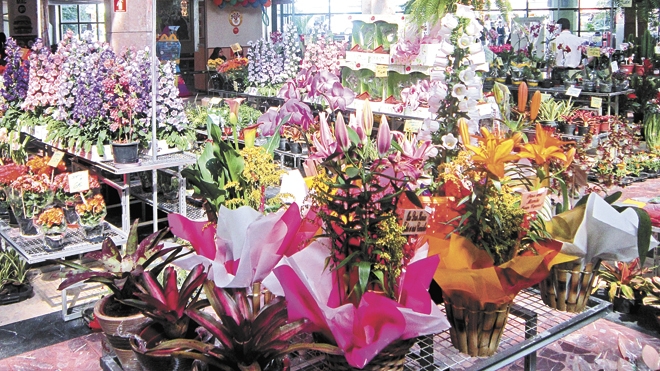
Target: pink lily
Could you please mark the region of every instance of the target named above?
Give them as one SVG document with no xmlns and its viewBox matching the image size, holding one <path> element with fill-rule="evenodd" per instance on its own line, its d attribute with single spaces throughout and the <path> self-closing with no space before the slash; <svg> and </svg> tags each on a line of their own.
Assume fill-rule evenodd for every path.
<svg viewBox="0 0 660 371">
<path fill-rule="evenodd" d="M 231 125 L 236 125 L 238 122 L 238 114 L 240 105 L 244 99 L 245 98 L 234 98 L 230 99 L 225 99 L 225 101 L 229 106 L 230 112 L 229 117 L 229 121 Z"/>
<path fill-rule="evenodd" d="M 324 159 L 330 156 L 336 152 L 337 147 L 337 143 L 334 138 L 331 132 L 325 112 L 319 113 L 320 125 L 320 130 L 319 135 L 314 136 L 312 140 L 315 150 L 310 156 L 310 158 L 315 159 Z"/>
<path fill-rule="evenodd" d="M 390 132 L 390 127 L 384 114 L 381 118 L 381 122 L 378 130 L 377 139 L 377 147 L 380 157 L 384 157 L 390 149 L 392 136 Z"/>
<path fill-rule="evenodd" d="M 366 142 L 368 138 L 365 134 L 365 130 L 363 126 L 361 121 L 361 117 L 354 114 L 351 114 L 349 120 L 348 126 L 356 132 L 359 138 L 361 144 L 367 143 Z"/>
<path fill-rule="evenodd" d="M 351 145 L 351 143 L 348 134 L 347 128 L 342 113 L 338 112 L 335 124 L 335 135 L 338 143 L 343 152 L 347 152 Z"/>
</svg>

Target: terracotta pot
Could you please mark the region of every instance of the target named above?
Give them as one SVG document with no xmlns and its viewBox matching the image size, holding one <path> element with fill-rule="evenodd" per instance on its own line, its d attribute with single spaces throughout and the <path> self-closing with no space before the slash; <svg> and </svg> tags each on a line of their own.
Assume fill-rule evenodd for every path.
<svg viewBox="0 0 660 371">
<path fill-rule="evenodd" d="M 94 315 L 97 319 L 109 343 L 114 350 L 122 366 L 125 371 L 143 371 L 130 346 L 129 337 L 132 334 L 137 334 L 150 320 L 140 313 L 125 317 L 113 317 L 106 314 L 106 307 L 113 298 L 113 294 L 103 298 L 97 302 L 94 308 Z"/>
<path fill-rule="evenodd" d="M 609 132 L 610 130 L 610 123 L 608 122 L 604 122 L 600 124 L 600 132 Z"/>
<path fill-rule="evenodd" d="M 640 64 L 636 64 L 635 67 L 635 73 L 640 76 L 644 76 L 646 71 L 644 65 Z"/>
<path fill-rule="evenodd" d="M 635 66 L 631 64 L 623 64 L 619 66 L 619 70 L 623 73 L 627 75 L 629 75 L 633 73 L 634 69 Z"/>
</svg>

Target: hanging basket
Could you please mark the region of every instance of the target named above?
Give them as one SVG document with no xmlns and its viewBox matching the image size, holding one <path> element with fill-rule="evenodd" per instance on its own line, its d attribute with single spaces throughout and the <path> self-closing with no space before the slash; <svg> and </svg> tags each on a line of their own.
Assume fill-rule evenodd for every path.
<svg viewBox="0 0 660 371">
<path fill-rule="evenodd" d="M 496 352 L 507 320 L 512 301 L 501 304 L 487 303 L 483 306 L 476 300 L 443 293 L 447 317 L 451 325 L 450 333 L 453 346 L 461 352 L 473 356 L 491 356 Z"/>
<path fill-rule="evenodd" d="M 556 265 L 551 268 L 549 276 L 538 284 L 543 302 L 550 307 L 556 310 L 577 313 L 584 311 L 592 290 L 596 273 L 601 261 L 597 259 L 585 265 L 583 261 L 569 262 Z"/>
<path fill-rule="evenodd" d="M 355 370 L 370 371 L 403 371 L 406 357 L 412 347 L 415 343 L 416 339 L 400 340 L 392 343 L 386 347 L 364 367 L 360 369 L 350 366 L 343 355 L 338 355 L 326 354 L 326 363 L 329 370 L 338 371 L 351 371 Z M 315 339 L 321 343 L 329 343 L 335 345 L 333 341 L 329 340 L 320 334 L 314 334 Z"/>
</svg>

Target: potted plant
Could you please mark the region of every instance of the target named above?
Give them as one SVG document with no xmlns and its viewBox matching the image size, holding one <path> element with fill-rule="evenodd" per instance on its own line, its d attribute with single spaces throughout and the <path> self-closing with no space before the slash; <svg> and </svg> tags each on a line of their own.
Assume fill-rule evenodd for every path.
<svg viewBox="0 0 660 371">
<path fill-rule="evenodd" d="M 128 299 L 138 299 L 135 295 L 139 291 L 138 286 L 140 274 L 162 257 L 168 256 L 151 270 L 153 274 L 158 274 L 165 266 L 178 257 L 181 247 L 164 248 L 161 242 L 168 230 L 163 229 L 152 234 L 138 243 L 138 220 L 136 220 L 130 230 L 123 253 L 109 237 L 104 240 L 101 251 L 88 253 L 84 257 L 98 261 L 103 265 L 101 270 L 93 270 L 88 267 L 64 260 L 58 260 L 57 263 L 73 269 L 65 274 L 65 279 L 57 289 L 61 290 L 81 282 L 94 282 L 104 284 L 112 293 L 98 301 L 94 308 L 94 314 L 107 338 L 125 369 L 137 369 L 139 365 L 128 343 L 129 334 L 138 332 L 148 319 L 136 308 L 121 301 Z"/>
<path fill-rule="evenodd" d="M 55 176 L 50 186 L 51 189 L 54 193 L 54 201 L 63 208 L 68 225 L 73 225 L 78 223 L 78 218 L 76 212 L 76 208 L 77 204 L 82 203 L 82 197 L 89 198 L 101 188 L 97 175 L 93 174 L 89 174 L 89 191 L 82 193 L 71 193 L 69 187 L 69 183 L 68 179 L 70 174 L 69 172 L 64 172 Z"/>
<path fill-rule="evenodd" d="M 169 355 L 149 354 L 149 350 L 155 347 L 161 342 L 174 339 L 195 339 L 197 323 L 191 323 L 186 311 L 195 308 L 200 309 L 209 305 L 208 301 L 198 301 L 202 285 L 206 279 L 203 265 L 199 264 L 192 269 L 180 287 L 175 267 L 169 266 L 162 273 L 162 285 L 151 271 L 142 274 L 140 282 L 136 287 L 140 290 L 135 295 L 138 299 L 124 299 L 124 303 L 136 307 L 146 316 L 154 320 L 154 322 L 145 326 L 135 337 L 130 339 L 132 348 L 145 371 L 160 371 L 164 369 L 172 369 L 173 364 L 179 364 L 179 368 L 184 366 L 180 362 Z M 190 358 L 187 367 L 191 366 L 192 360 Z"/>
<path fill-rule="evenodd" d="M 184 313 L 205 329 L 216 338 L 220 345 L 194 340 L 176 339 L 162 342 L 154 348 L 145 352 L 147 354 L 170 354 L 177 357 L 199 359 L 218 370 L 283 370 L 283 359 L 290 353 L 303 350 L 315 350 L 328 353 L 341 354 L 336 347 L 326 344 L 302 343 L 293 343 L 289 341 L 304 330 L 308 321 L 302 320 L 287 323 L 287 306 L 285 300 L 277 296 L 262 304 L 257 295 L 257 300 L 250 299 L 245 288 L 225 289 L 216 286 L 211 280 L 204 282 L 204 292 L 214 311 L 214 316 L 197 308 L 187 308 Z"/>
<path fill-rule="evenodd" d="M 64 248 L 64 240 L 67 229 L 67 223 L 63 209 L 59 207 L 54 206 L 45 209 L 37 218 L 35 224 L 40 227 L 44 235 L 44 240 L 45 244 L 44 249 L 48 251 L 58 251 Z"/>
<path fill-rule="evenodd" d="M 45 208 L 53 199 L 53 194 L 49 187 L 49 177 L 44 174 L 26 174 L 18 177 L 9 186 L 7 195 L 9 203 L 18 222 L 20 233 L 25 238 L 34 238 L 40 234 L 38 227 L 34 224 L 34 220 Z"/>
<path fill-rule="evenodd" d="M 572 104 L 570 101 L 566 101 L 556 100 L 551 98 L 541 102 L 539 109 L 538 120 L 543 126 L 553 128 L 558 126 L 558 121 L 564 117 L 569 115 L 572 109 Z"/>
<path fill-rule="evenodd" d="M 33 291 L 32 287 L 27 276 L 27 265 L 20 257 L 17 252 L 12 249 L 4 250 L 0 249 L 0 305 L 10 304 L 22 301 L 30 297 Z"/>
<path fill-rule="evenodd" d="M 642 299 L 643 305 L 654 307 L 655 309 L 654 315 L 657 323 L 660 325 L 660 277 L 656 276 L 652 277 L 644 277 L 644 284 L 641 288 L 645 295 Z"/>
<path fill-rule="evenodd" d="M 107 213 L 106 206 L 103 196 L 100 194 L 95 194 L 95 195 L 85 200 L 85 202 L 80 203 L 75 206 L 75 211 L 77 215 L 78 222 L 84 233 L 87 240 L 91 242 L 100 242 L 104 235 L 104 219 Z"/>
<path fill-rule="evenodd" d="M 642 301 L 642 293 L 641 289 L 646 282 L 643 275 L 652 272 L 650 268 L 641 267 L 639 258 L 637 258 L 630 263 L 622 262 L 615 262 L 613 265 L 606 262 L 601 262 L 602 269 L 598 271 L 598 278 L 603 281 L 607 287 L 608 297 L 614 306 L 614 310 L 623 313 L 632 313 L 638 309 Z"/>
</svg>

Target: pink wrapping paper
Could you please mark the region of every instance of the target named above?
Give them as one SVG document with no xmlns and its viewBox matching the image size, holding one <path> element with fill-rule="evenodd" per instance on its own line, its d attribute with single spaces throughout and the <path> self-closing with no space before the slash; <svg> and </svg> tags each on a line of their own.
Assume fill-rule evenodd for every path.
<svg viewBox="0 0 660 371">
<path fill-rule="evenodd" d="M 367 364 L 381 351 L 392 342 L 440 332 L 450 328 L 446 318 L 431 300 L 427 290 L 439 261 L 437 256 L 412 261 L 401 277 L 397 301 L 373 292 L 365 293 L 357 307 L 349 303 L 337 306 L 331 305 L 333 292 L 336 292 L 338 283 L 336 273 L 324 268 L 324 262 L 329 253 L 327 239 L 318 239 L 301 251 L 291 257 L 283 258 L 281 264 L 273 271 L 288 302 L 289 319 L 293 321 L 306 317 L 310 322 L 308 330 L 321 333 L 334 340 L 343 351 L 350 366 L 361 368 Z M 276 284 L 270 283 L 271 290 L 277 294 L 279 290 Z M 416 257 L 425 256 L 426 251 Z"/>
<path fill-rule="evenodd" d="M 289 256 L 300 250 L 315 233 L 318 227 L 302 219 L 297 204 L 292 204 L 289 208 L 272 214 L 264 215 L 249 207 L 242 207 L 233 211 L 223 207 L 219 210 L 217 226 L 205 221 L 193 221 L 177 213 L 168 214 L 168 220 L 173 234 L 190 242 L 196 253 L 176 261 L 175 263 L 185 269 L 190 269 L 201 262 L 209 271 L 208 277 L 214 281 L 218 287 L 251 287 L 253 283 L 262 281 L 272 270 L 283 256 Z"/>
</svg>

